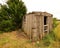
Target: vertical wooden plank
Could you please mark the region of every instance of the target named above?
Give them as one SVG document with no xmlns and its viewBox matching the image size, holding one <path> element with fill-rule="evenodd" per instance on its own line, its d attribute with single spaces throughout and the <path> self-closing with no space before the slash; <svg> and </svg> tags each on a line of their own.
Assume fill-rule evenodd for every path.
<svg viewBox="0 0 60 48">
<path fill-rule="evenodd" d="M 49 34 L 50 26 L 50 17 L 48 15 L 47 20 L 47 28 L 48 26 L 47 31 L 48 29 L 47 34 Z"/>
<path fill-rule="evenodd" d="M 37 27 L 37 21 L 36 16 L 33 16 L 33 20 L 32 29 L 32 39 L 33 41 L 37 41 L 38 40 L 38 36 Z"/>
<path fill-rule="evenodd" d="M 44 30 L 44 16 L 42 16 L 42 27 L 43 31 L 42 29 L 43 34 L 42 37 L 43 35 L 42 39 L 45 35 Z"/>
<path fill-rule="evenodd" d="M 40 35 L 42 40 L 44 33 L 43 35 L 44 29 L 43 31 L 44 25 L 44 19 L 42 15 L 40 17 L 41 21 L 40 19 L 40 32 L 41 34 Z"/>
<path fill-rule="evenodd" d="M 34 14 L 30 15 L 30 26 L 29 24 L 30 28 L 30 40 L 32 40 L 32 31 L 33 19 Z"/>
</svg>

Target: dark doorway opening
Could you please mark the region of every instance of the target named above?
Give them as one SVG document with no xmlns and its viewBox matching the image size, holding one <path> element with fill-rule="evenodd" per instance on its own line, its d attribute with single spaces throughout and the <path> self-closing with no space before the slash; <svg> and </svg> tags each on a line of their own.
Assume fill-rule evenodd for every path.
<svg viewBox="0 0 60 48">
<path fill-rule="evenodd" d="M 44 25 L 47 25 L 47 16 L 44 16 Z"/>
</svg>

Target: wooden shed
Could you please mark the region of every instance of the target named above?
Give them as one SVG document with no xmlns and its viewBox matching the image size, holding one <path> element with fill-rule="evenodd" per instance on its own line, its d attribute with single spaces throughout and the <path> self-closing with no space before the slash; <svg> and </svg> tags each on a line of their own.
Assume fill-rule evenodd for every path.
<svg viewBox="0 0 60 48">
<path fill-rule="evenodd" d="M 46 35 L 50 33 L 49 32 L 52 30 L 53 26 L 52 28 L 53 22 L 53 17 L 52 19 L 53 15 L 52 14 L 45 12 L 31 12 L 33 13 L 29 13 L 25 15 L 23 19 L 23 23 L 22 27 L 24 31 L 27 35 L 29 39 L 31 39 L 35 41 L 41 39 Z"/>
</svg>

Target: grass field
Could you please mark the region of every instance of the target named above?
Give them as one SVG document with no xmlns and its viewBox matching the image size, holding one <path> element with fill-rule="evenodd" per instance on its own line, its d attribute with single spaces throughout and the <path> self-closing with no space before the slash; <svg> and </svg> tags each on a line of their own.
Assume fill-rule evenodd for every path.
<svg viewBox="0 0 60 48">
<path fill-rule="evenodd" d="M 36 41 L 38 42 L 32 42 L 29 40 L 27 38 L 23 33 L 22 31 L 20 34 L 20 31 L 14 31 L 5 33 L 1 33 L 0 36 L 0 48 L 60 48 L 60 42 L 57 40 L 60 39 L 60 22 L 58 22 L 59 24 L 58 25 L 54 30 L 56 36 L 56 40 L 58 41 L 51 41 L 50 45 L 48 46 L 43 45 L 43 41 L 38 41 L 40 42 Z"/>
<path fill-rule="evenodd" d="M 6 33 L 0 34 L 0 48 L 35 48 L 35 46 L 31 45 L 33 44 L 28 42 L 30 42 L 24 35 L 23 37 L 23 33 L 19 33 L 19 31 L 17 34 L 17 31 L 13 31 L 13 32 L 8 33 L 10 32 Z"/>
</svg>

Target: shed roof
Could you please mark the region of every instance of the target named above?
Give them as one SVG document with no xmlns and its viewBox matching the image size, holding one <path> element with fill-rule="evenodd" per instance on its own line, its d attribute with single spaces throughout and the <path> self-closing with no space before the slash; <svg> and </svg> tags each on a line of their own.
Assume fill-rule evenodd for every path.
<svg viewBox="0 0 60 48">
<path fill-rule="evenodd" d="M 52 14 L 45 12 L 31 12 L 25 15 L 29 15 L 32 14 L 43 16 L 54 16 Z"/>
</svg>

